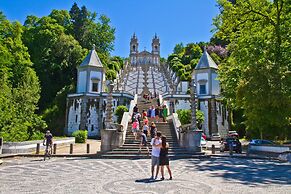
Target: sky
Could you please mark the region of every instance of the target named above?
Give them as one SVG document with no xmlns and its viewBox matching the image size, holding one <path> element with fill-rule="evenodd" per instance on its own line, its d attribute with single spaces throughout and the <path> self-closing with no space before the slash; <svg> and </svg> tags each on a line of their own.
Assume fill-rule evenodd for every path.
<svg viewBox="0 0 291 194">
<path fill-rule="evenodd" d="M 151 52 L 151 42 L 155 32 L 159 36 L 161 47 L 161 56 L 166 57 L 171 54 L 175 45 L 182 42 L 184 45 L 191 42 L 209 41 L 212 35 L 211 29 L 213 29 L 212 20 L 219 12 L 218 8 L 216 5 L 216 0 L 77 0 L 73 1 L 69 0 L 0 0 L 0 11 L 4 12 L 7 18 L 12 21 L 19 21 L 23 24 L 27 15 L 34 15 L 40 17 L 48 15 L 54 9 L 64 9 L 69 10 L 75 1 L 79 7 L 85 5 L 89 11 L 108 16 L 111 20 L 111 24 L 116 30 L 115 36 L 114 51 L 110 54 L 125 57 L 129 56 L 129 45 L 130 39 L 135 31 L 139 42 L 139 52 L 145 49 Z"/>
</svg>

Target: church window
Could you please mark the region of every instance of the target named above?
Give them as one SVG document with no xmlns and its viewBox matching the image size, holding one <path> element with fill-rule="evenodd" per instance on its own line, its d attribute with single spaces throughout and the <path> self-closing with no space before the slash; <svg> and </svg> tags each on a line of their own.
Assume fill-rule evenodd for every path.
<svg viewBox="0 0 291 194">
<path fill-rule="evenodd" d="M 200 94 L 206 94 L 206 85 L 204 84 L 200 84 Z"/>
<path fill-rule="evenodd" d="M 158 49 L 158 47 L 156 45 L 155 48 L 156 52 Z"/>
<path fill-rule="evenodd" d="M 78 115 L 76 115 L 75 120 L 76 124 L 78 120 Z"/>
<path fill-rule="evenodd" d="M 94 131 L 94 125 L 91 125 L 91 131 Z"/>
<path fill-rule="evenodd" d="M 99 80 L 97 79 L 92 79 L 92 92 L 99 92 L 98 89 Z"/>
<path fill-rule="evenodd" d="M 137 46 L 133 45 L 133 51 L 136 51 L 136 47 Z"/>
</svg>

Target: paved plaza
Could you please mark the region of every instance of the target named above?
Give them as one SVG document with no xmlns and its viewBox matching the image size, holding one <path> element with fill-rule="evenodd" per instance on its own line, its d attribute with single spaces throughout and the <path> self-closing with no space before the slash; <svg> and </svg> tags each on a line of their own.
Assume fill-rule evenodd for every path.
<svg viewBox="0 0 291 194">
<path fill-rule="evenodd" d="M 4 162 L 0 167 L 0 193 L 103 193 L 149 193 L 153 194 L 158 193 L 209 193 L 207 194 L 217 193 L 291 193 L 291 165 L 287 163 L 280 163 L 263 160 L 251 160 L 231 158 L 203 159 L 191 159 L 173 160 L 171 163 L 173 174 L 173 180 L 155 181 L 150 181 L 150 160 L 145 159 L 139 160 L 123 160 L 101 159 L 73 158 L 53 158 L 48 161 L 43 161 L 39 158 L 13 158 L 11 159 L 5 159 Z"/>
</svg>

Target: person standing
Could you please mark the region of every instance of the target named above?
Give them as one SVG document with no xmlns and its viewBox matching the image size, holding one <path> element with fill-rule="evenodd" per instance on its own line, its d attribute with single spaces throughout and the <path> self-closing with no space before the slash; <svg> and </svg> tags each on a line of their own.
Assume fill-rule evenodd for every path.
<svg viewBox="0 0 291 194">
<path fill-rule="evenodd" d="M 160 140 L 161 134 L 161 132 L 157 132 L 156 136 L 155 137 L 151 139 L 152 150 L 151 157 L 151 179 L 154 179 L 154 175 L 155 165 L 156 167 L 156 173 L 155 178 L 156 180 L 159 172 L 159 160 L 160 152 L 160 148 L 161 147 L 157 146 L 161 144 L 161 138 Z"/>
<path fill-rule="evenodd" d="M 149 117 L 150 119 L 151 115 L 151 110 L 152 110 L 151 106 L 150 106 L 147 112 L 147 117 Z"/>
<path fill-rule="evenodd" d="M 154 122 L 152 122 L 150 128 L 150 132 L 151 138 L 154 138 L 156 136 L 157 130 L 156 126 Z"/>
<path fill-rule="evenodd" d="M 167 119 L 168 113 L 168 111 L 166 105 L 163 105 L 162 116 L 163 114 L 163 122 L 167 122 L 166 117 Z"/>
<path fill-rule="evenodd" d="M 149 126 L 146 124 L 144 124 L 143 127 L 143 132 L 147 137 L 149 133 Z"/>
<path fill-rule="evenodd" d="M 159 164 L 159 165 L 161 168 L 161 173 L 162 177 L 161 180 L 164 180 L 164 166 L 166 166 L 170 177 L 169 180 L 172 180 L 172 174 L 169 164 L 169 160 L 168 153 L 169 145 L 166 140 L 166 136 L 163 135 L 161 139 L 162 143 L 156 146 L 159 147 L 160 147 Z"/>
</svg>

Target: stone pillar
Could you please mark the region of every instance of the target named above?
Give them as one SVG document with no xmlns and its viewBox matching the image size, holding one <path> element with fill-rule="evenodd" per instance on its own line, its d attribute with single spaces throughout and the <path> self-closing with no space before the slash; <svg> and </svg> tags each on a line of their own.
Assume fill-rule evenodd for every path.
<svg viewBox="0 0 291 194">
<path fill-rule="evenodd" d="M 187 149 L 194 152 L 201 152 L 201 144 L 202 130 L 196 130 L 194 131 L 188 131 L 187 134 L 188 144 Z"/>
<path fill-rule="evenodd" d="M 197 130 L 198 128 L 197 129 L 196 113 L 197 106 L 196 101 L 196 86 L 195 81 L 193 78 L 190 86 L 191 87 L 190 92 L 191 90 L 190 94 L 191 98 L 190 97 L 191 109 L 191 130 Z"/>
<path fill-rule="evenodd" d="M 82 99 L 81 104 L 81 112 L 80 125 L 79 129 L 82 130 L 86 130 L 87 118 L 87 104 L 88 100 L 86 96 L 85 95 Z"/>
<path fill-rule="evenodd" d="M 216 111 L 217 113 L 216 106 L 215 98 L 211 98 L 210 101 L 210 105 L 209 110 L 210 108 L 209 112 L 210 110 L 210 127 L 209 127 L 212 135 L 212 133 L 217 133 L 218 131 L 217 120 L 217 116 Z"/>
<path fill-rule="evenodd" d="M 112 106 L 113 99 L 112 92 L 114 86 L 111 82 L 108 87 L 109 91 L 107 98 L 106 111 L 105 126 L 106 129 L 110 129 L 112 128 L 111 125 L 113 122 L 113 118 L 112 120 L 113 115 Z"/>
</svg>

